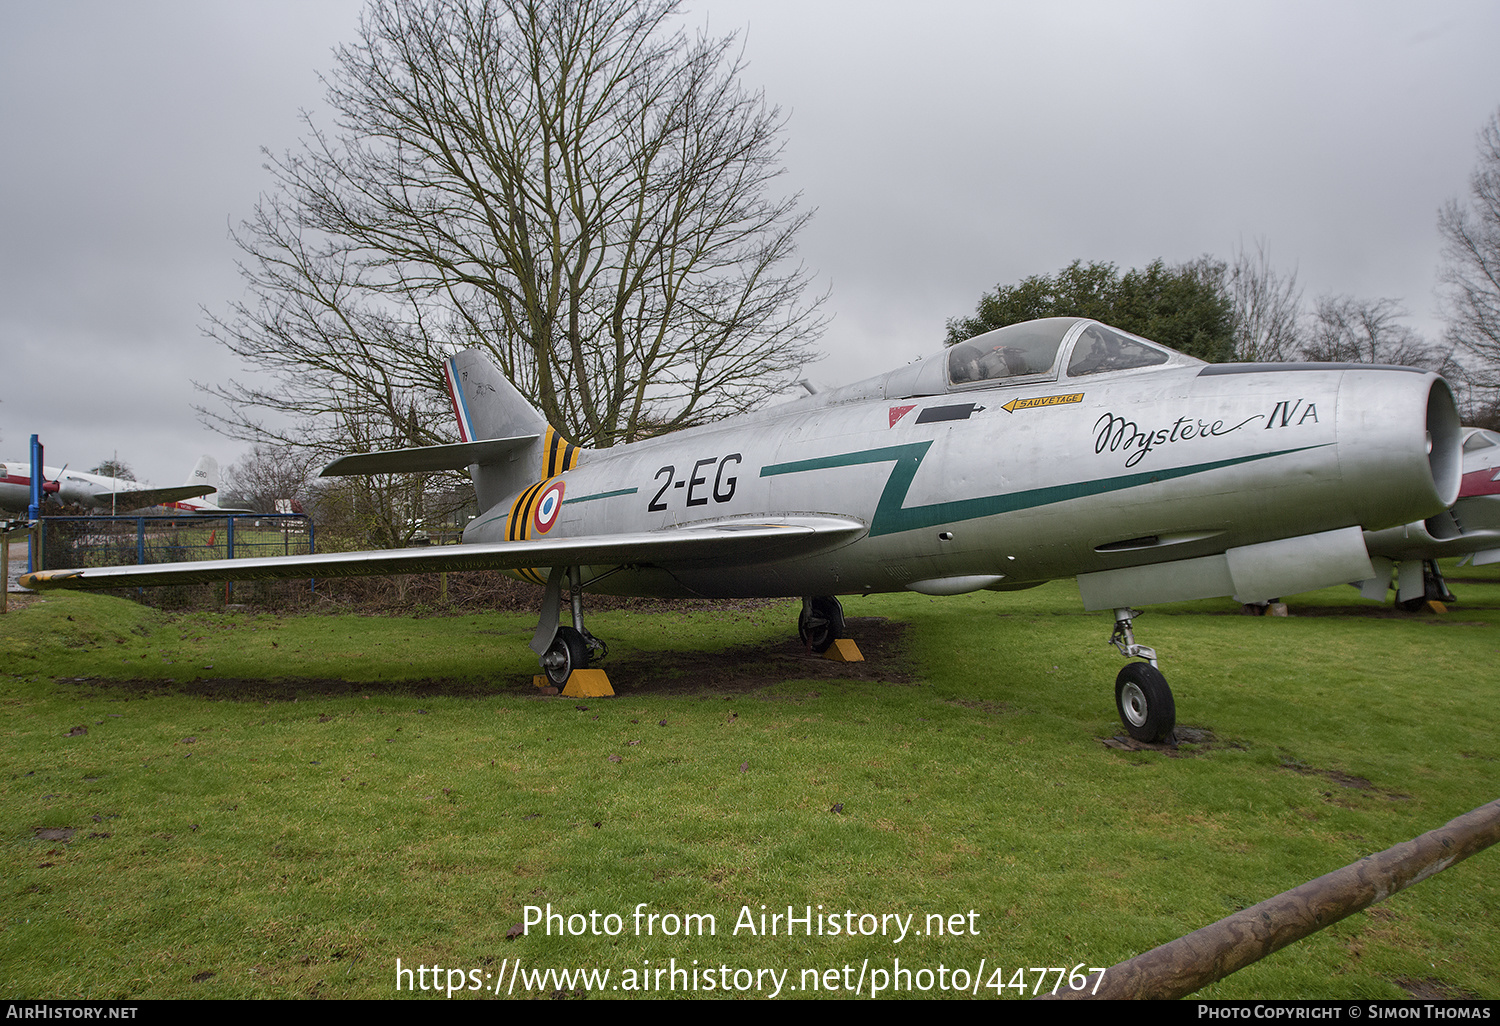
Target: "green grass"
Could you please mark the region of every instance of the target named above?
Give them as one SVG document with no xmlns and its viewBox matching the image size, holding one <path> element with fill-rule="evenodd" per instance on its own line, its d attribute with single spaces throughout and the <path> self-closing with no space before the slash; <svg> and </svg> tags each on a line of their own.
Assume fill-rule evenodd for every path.
<svg viewBox="0 0 1500 1026">
<path fill-rule="evenodd" d="M 1136 622 L 1139 641 L 1157 647 L 1183 723 L 1209 733 L 1176 754 L 1119 751 L 1099 741 L 1120 732 L 1110 692 L 1118 665 L 1105 614 L 1083 614 L 1071 582 L 1009 595 L 848 599 L 847 614 L 905 621 L 906 660 L 882 680 L 785 679 L 757 689 L 670 693 L 614 674 L 617 699 L 574 701 L 533 695 L 532 618 L 498 614 L 415 617 L 165 614 L 117 598 L 53 595 L 1 618 L 0 844 L 0 988 L 13 997 L 395 997 L 396 963 L 502 974 L 513 968 L 611 969 L 611 984 L 648 968 L 774 969 L 796 987 L 804 970 L 957 968 L 1008 984 L 1030 966 L 1108 966 L 1500 798 L 1500 763 L 1491 723 L 1500 647 L 1500 574 L 1485 568 L 1486 583 L 1452 583 L 1461 600 L 1446 616 L 1385 617 L 1344 588 L 1295 598 L 1289 619 L 1242 617 L 1225 601 L 1161 607 Z M 1488 851 L 1200 992 L 1201 997 L 1404 997 L 1409 986 L 1460 996 L 1500 997 L 1500 853 Z M 598 613 L 589 623 L 619 658 L 668 678 L 681 655 L 771 645 L 789 634 L 796 604 L 687 614 Z M 733 929 L 743 906 L 758 917 L 762 906 L 839 912 L 962 917 L 959 936 L 757 936 Z M 505 936 L 530 904 L 560 912 L 622 916 L 620 936 Z M 630 913 L 644 901 L 648 912 L 715 915 L 716 937 L 635 936 Z M 71 842 L 40 840 L 40 828 L 72 828 Z M 215 689 L 203 680 L 261 681 Z"/>
</svg>

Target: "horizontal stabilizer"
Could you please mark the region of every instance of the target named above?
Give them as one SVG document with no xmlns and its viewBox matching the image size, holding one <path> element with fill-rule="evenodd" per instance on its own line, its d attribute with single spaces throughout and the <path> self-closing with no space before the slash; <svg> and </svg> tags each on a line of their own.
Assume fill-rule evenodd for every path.
<svg viewBox="0 0 1500 1026">
<path fill-rule="evenodd" d="M 185 485 L 168 488 L 150 489 L 137 489 L 94 493 L 93 499 L 96 504 L 105 506 L 113 505 L 121 509 L 135 509 L 201 497 L 214 493 L 216 488 L 206 485 Z"/>
<path fill-rule="evenodd" d="M 523 435 L 512 437 L 348 455 L 337 459 L 322 470 L 321 477 L 353 475 L 461 470 L 475 464 L 484 465 L 504 459 L 512 452 L 536 441 L 540 435 Z"/>
<path fill-rule="evenodd" d="M 509 542 L 257 558 L 38 571 L 21 577 L 22 586 L 42 589 L 56 587 L 90 590 L 126 587 L 233 581 L 381 575 L 427 572 L 581 566 L 648 565 L 676 570 L 764 563 L 806 556 L 849 544 L 867 533 L 867 525 L 856 519 L 833 516 L 796 516 L 723 521 L 649 532 Z"/>
</svg>

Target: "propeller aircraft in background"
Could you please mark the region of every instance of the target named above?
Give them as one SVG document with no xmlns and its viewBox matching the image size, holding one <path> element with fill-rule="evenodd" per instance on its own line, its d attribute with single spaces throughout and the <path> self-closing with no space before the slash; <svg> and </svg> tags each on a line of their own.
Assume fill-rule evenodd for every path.
<svg viewBox="0 0 1500 1026">
<path fill-rule="evenodd" d="M 183 485 L 165 488 L 153 488 L 132 480 L 105 476 L 62 468 L 42 467 L 42 489 L 43 497 L 53 497 L 65 504 L 74 504 L 120 512 L 162 505 L 198 512 L 228 512 L 201 498 L 216 492 L 218 487 L 218 465 L 212 456 L 201 456 Z M 26 510 L 30 501 L 31 465 L 25 462 L 0 462 L 0 509 L 19 512 Z"/>
<path fill-rule="evenodd" d="M 1112 611 L 1114 644 L 1128 661 L 1115 680 L 1116 707 L 1128 732 L 1144 742 L 1171 738 L 1176 706 L 1152 648 L 1135 642 L 1136 605 L 1231 595 L 1246 603 L 1375 576 L 1363 533 L 1421 520 L 1448 509 L 1459 494 L 1461 430 L 1451 390 L 1437 375 L 1408 368 L 1337 364 L 1211 365 L 1092 320 L 1053 318 L 1000 328 L 886 374 L 714 424 L 603 450 L 583 450 L 564 439 L 477 350 L 447 358 L 444 367 L 461 440 L 449 445 L 347 456 L 325 469 L 325 475 L 468 469 L 481 508 L 459 546 L 41 572 L 23 579 L 31 587 L 108 588 L 217 580 L 501 569 L 545 586 L 540 622 L 531 643 L 548 678 L 560 685 L 606 650 L 583 624 L 584 593 L 704 597 L 801 596 L 799 632 L 813 650 L 825 650 L 845 631 L 838 596 L 906 590 L 932 595 L 1024 589 L 1057 578 L 1076 577 L 1086 609 Z M 571 623 L 561 623 L 563 585 L 571 592 Z"/>
</svg>

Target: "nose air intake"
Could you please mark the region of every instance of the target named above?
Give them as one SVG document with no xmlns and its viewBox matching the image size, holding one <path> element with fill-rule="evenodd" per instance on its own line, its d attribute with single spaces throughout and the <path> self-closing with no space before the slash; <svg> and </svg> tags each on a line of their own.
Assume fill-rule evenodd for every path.
<svg viewBox="0 0 1500 1026">
<path fill-rule="evenodd" d="M 1452 506 L 1458 497 L 1462 475 L 1461 424 L 1452 392 L 1445 380 L 1438 378 L 1432 382 L 1428 395 L 1426 422 L 1428 461 L 1436 496 L 1445 507 Z"/>
</svg>

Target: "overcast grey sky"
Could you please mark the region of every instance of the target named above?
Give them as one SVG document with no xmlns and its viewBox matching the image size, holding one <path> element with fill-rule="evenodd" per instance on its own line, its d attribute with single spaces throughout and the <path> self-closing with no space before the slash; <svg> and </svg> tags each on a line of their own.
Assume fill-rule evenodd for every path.
<svg viewBox="0 0 1500 1026">
<path fill-rule="evenodd" d="M 808 370 L 814 380 L 840 385 L 937 348 L 947 318 L 970 313 L 983 290 L 1083 258 L 1137 267 L 1158 256 L 1174 263 L 1264 239 L 1277 266 L 1296 270 L 1309 298 L 1326 292 L 1401 299 L 1420 330 L 1441 330 L 1433 293 L 1441 246 L 1434 222 L 1439 205 L 1466 192 L 1477 131 L 1500 103 L 1500 3 L 912 3 L 704 0 L 686 5 L 686 24 L 741 34 L 749 67 L 745 80 L 787 111 L 784 185 L 817 210 L 800 252 L 829 294 L 825 360 Z M 202 451 L 229 465 L 245 448 L 199 425 L 192 381 L 221 382 L 238 367 L 201 334 L 202 308 L 222 313 L 241 292 L 229 232 L 269 184 L 259 150 L 295 147 L 303 108 L 318 116 L 331 48 L 356 36 L 359 2 L 4 2 L 0 11 L 0 458 L 25 460 L 28 434 L 41 434 L 50 464 L 86 469 L 115 453 L 156 484 L 178 484 Z"/>
</svg>

